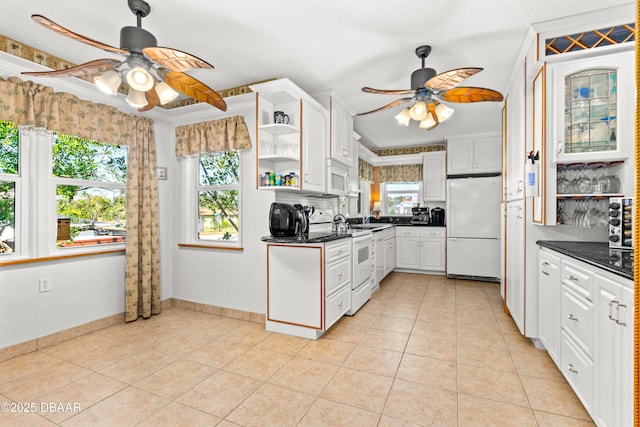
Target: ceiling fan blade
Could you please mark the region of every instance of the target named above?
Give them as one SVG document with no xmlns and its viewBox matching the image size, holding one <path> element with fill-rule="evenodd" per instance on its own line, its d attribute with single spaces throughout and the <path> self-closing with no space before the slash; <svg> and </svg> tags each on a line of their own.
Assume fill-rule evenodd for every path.
<svg viewBox="0 0 640 427">
<path fill-rule="evenodd" d="M 35 14 L 31 16 L 34 21 L 58 33 L 76 40 L 94 47 L 102 49 L 109 52 L 120 54 L 128 54 L 128 52 L 119 48 L 114 47 L 89 38 L 83 36 L 67 29 L 41 15 Z"/>
<path fill-rule="evenodd" d="M 402 98 L 385 105 L 379 108 L 366 112 L 357 114 L 357 116 L 359 116 L 374 113 L 380 111 L 400 105 L 409 101 L 413 99 L 413 97 L 408 97 L 406 98 Z"/>
<path fill-rule="evenodd" d="M 371 93 L 384 94 L 403 95 L 410 94 L 414 93 L 414 90 L 384 90 L 376 89 L 368 87 L 363 87 L 362 90 L 364 92 Z"/>
<path fill-rule="evenodd" d="M 169 71 L 165 73 L 162 73 L 164 81 L 173 89 L 190 97 L 199 101 L 208 103 L 221 110 L 226 111 L 227 107 L 225 102 L 221 96 L 215 91 L 203 83 L 187 74 L 177 71 Z"/>
<path fill-rule="evenodd" d="M 148 102 L 146 106 L 139 108 L 138 111 L 142 112 L 147 111 L 155 107 L 160 104 L 160 99 L 154 87 L 154 88 L 151 89 L 145 92 L 145 97 L 147 101 Z"/>
<path fill-rule="evenodd" d="M 39 72 L 22 72 L 21 74 L 33 76 L 52 77 L 63 77 L 67 76 L 82 77 L 88 76 L 113 69 L 115 65 L 120 63 L 111 59 L 99 59 L 65 69 Z"/>
<path fill-rule="evenodd" d="M 425 84 L 426 88 L 437 90 L 447 90 L 455 87 L 467 78 L 483 70 L 482 68 L 458 68 L 460 69 L 455 69 L 444 72 L 437 75 L 428 80 Z"/>
<path fill-rule="evenodd" d="M 492 101 L 499 102 L 503 100 L 503 95 L 494 90 L 490 89 L 475 87 L 457 87 L 439 94 L 438 97 L 445 101 L 461 103 L 481 102 Z"/>
<path fill-rule="evenodd" d="M 142 49 L 142 52 L 154 61 L 163 66 L 173 71 L 185 71 L 196 68 L 215 68 L 211 64 L 191 54 L 175 49 L 163 47 L 149 47 Z"/>
</svg>

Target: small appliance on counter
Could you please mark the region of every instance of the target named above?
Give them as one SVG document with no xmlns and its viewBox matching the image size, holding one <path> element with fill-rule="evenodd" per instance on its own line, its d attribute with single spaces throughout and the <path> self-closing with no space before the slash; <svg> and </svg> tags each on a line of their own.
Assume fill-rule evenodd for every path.
<svg viewBox="0 0 640 427">
<path fill-rule="evenodd" d="M 633 198 L 617 197 L 609 198 L 609 221 L 608 225 L 609 233 L 609 246 L 613 248 L 633 250 Z"/>
<path fill-rule="evenodd" d="M 412 207 L 412 213 L 411 224 L 416 225 L 427 225 L 430 223 L 429 208 L 427 207 Z"/>
<path fill-rule="evenodd" d="M 445 226 L 445 210 L 442 208 L 436 207 L 431 209 L 431 216 L 430 221 L 431 225 L 441 226 Z"/>
</svg>

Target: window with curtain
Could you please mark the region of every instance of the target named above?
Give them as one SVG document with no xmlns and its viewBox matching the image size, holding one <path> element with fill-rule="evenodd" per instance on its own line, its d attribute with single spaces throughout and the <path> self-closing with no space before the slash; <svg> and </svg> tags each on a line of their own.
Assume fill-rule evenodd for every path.
<svg viewBox="0 0 640 427">
<path fill-rule="evenodd" d="M 53 136 L 52 153 L 52 172 L 55 188 L 57 229 L 56 238 L 58 247 L 82 246 L 124 242 L 126 235 L 126 197 L 127 147 L 66 135 L 57 134 Z M 66 220 L 69 225 L 67 234 Z"/>
<path fill-rule="evenodd" d="M 16 205 L 19 205 L 20 199 L 20 192 L 15 190 L 20 189 L 20 148 L 18 134 L 18 130 L 14 123 L 10 122 L 0 122 L 0 255 L 5 255 L 14 254 L 19 251 L 20 239 L 15 239 L 19 232 L 17 226 L 21 225 L 19 221 L 16 224 Z"/>
<path fill-rule="evenodd" d="M 411 209 L 421 203 L 421 182 L 407 182 L 405 183 L 385 183 L 383 186 L 383 194 L 382 198 L 385 202 L 382 207 L 383 211 L 382 213 L 386 215 L 412 215 Z"/>
<path fill-rule="evenodd" d="M 204 241 L 228 242 L 237 244 L 240 240 L 240 156 L 238 151 L 228 153 L 202 154 L 198 157 L 198 180 L 196 186 L 197 202 L 197 220 L 198 224 L 197 239 Z"/>
</svg>

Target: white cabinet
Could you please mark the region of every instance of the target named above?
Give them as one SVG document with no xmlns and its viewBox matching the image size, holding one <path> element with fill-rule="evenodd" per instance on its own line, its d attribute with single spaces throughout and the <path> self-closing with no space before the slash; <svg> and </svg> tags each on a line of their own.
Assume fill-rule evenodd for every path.
<svg viewBox="0 0 640 427">
<path fill-rule="evenodd" d="M 375 281 L 378 285 L 395 267 L 396 260 L 395 251 L 395 236 L 394 227 L 388 227 L 378 231 L 374 231 L 375 245 L 375 266 L 376 274 Z"/>
<path fill-rule="evenodd" d="M 445 262 L 446 240 L 444 227 L 396 226 L 396 268 L 402 269 L 419 270 L 433 272 L 444 272 L 446 267 Z"/>
<path fill-rule="evenodd" d="M 633 99 L 634 51 L 629 51 L 573 60 L 566 62 L 549 65 L 549 76 L 552 83 L 549 87 L 551 103 L 551 110 L 546 113 L 551 119 L 551 141 L 547 144 L 553 151 L 550 158 L 557 162 L 596 161 L 625 159 L 630 155 L 629 148 L 633 146 Z"/>
<path fill-rule="evenodd" d="M 424 201 L 446 201 L 446 166 L 445 162 L 446 154 L 444 151 L 437 151 L 435 152 L 428 152 L 423 155 L 423 197 Z"/>
<path fill-rule="evenodd" d="M 548 249 L 542 247 L 539 252 L 539 272 L 549 272 L 539 275 L 540 305 L 540 339 L 583 404 L 598 426 L 628 427 L 633 425 L 633 341 L 634 307 L 633 282 L 610 272 Z M 561 304 L 560 317 L 556 314 L 558 309 L 557 302 L 559 298 Z M 552 354 L 553 347 L 558 348 L 559 354 Z M 558 260 L 561 268 L 558 274 Z"/>
<path fill-rule="evenodd" d="M 504 156 L 506 156 L 506 171 L 504 171 L 504 175 L 506 186 L 506 193 L 507 201 L 522 199 L 524 195 L 525 157 L 526 134 L 525 119 L 525 91 L 524 60 L 514 72 L 515 78 L 505 102 L 506 122 L 506 143 Z"/>
<path fill-rule="evenodd" d="M 560 273 L 560 259 L 542 248 L 539 252 L 538 261 L 538 270 L 539 316 L 538 337 L 555 363 L 559 365 L 561 361 L 561 296 Z"/>
<path fill-rule="evenodd" d="M 350 309 L 352 259 L 350 238 L 346 238 L 325 243 L 313 244 L 267 244 L 267 299 L 266 330 L 313 339 L 317 339 Z"/>
<path fill-rule="evenodd" d="M 537 310 L 531 308 L 535 306 L 535 300 L 528 300 L 526 294 L 524 265 L 525 259 L 525 225 L 524 221 L 525 213 L 523 200 L 507 202 L 506 211 L 506 244 L 505 259 L 506 271 L 502 280 L 506 293 L 506 304 L 513 319 L 521 333 L 526 336 L 536 336 L 537 320 Z"/>
<path fill-rule="evenodd" d="M 500 173 L 502 170 L 502 146 L 500 136 L 490 136 L 486 137 L 454 138 L 447 139 L 447 175 L 473 174 L 488 173 Z"/>
<path fill-rule="evenodd" d="M 619 281 L 596 274 L 594 278 L 594 286 L 596 297 L 596 310 L 595 329 L 597 345 L 594 356 L 597 361 L 595 372 L 595 389 L 597 394 L 596 405 L 596 423 L 600 426 L 631 426 L 633 419 L 632 409 L 633 385 L 633 379 L 631 373 L 633 369 L 633 352 L 631 343 L 633 342 L 633 292 L 631 288 L 622 285 Z"/>
<path fill-rule="evenodd" d="M 329 110 L 330 116 L 330 129 L 328 142 L 327 155 L 332 160 L 340 162 L 348 167 L 354 166 L 354 161 L 357 161 L 357 156 L 354 156 L 353 127 L 353 117 L 356 113 L 333 91 L 324 91 L 313 94 L 314 98 L 318 100 L 323 106 Z"/>
<path fill-rule="evenodd" d="M 259 189 L 282 190 L 294 190 L 321 193 L 325 193 L 325 153 L 327 134 L 327 110 L 287 78 L 253 85 L 250 88 L 256 93 L 256 158 L 257 164 L 256 185 Z M 281 111 L 289 118 L 283 123 L 274 123 L 274 111 Z M 287 175 L 294 176 L 294 181 L 283 179 Z M 270 180 L 269 175 L 277 179 Z M 283 177 L 279 181 L 276 177 Z"/>
</svg>

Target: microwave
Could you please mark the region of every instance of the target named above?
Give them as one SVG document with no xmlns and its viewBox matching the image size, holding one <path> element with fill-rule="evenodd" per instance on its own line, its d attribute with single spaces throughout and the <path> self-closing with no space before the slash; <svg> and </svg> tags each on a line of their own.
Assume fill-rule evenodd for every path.
<svg viewBox="0 0 640 427">
<path fill-rule="evenodd" d="M 350 180 L 349 168 L 337 162 L 328 159 L 326 160 L 327 174 L 326 173 L 327 179 L 326 192 L 329 194 L 341 196 L 345 196 L 349 194 L 351 185 Z"/>
<path fill-rule="evenodd" d="M 634 198 L 614 197 L 609 199 L 609 210 L 608 233 L 609 247 L 613 248 L 633 250 L 633 212 Z"/>
</svg>

